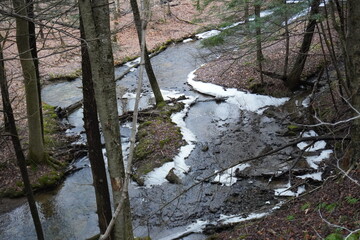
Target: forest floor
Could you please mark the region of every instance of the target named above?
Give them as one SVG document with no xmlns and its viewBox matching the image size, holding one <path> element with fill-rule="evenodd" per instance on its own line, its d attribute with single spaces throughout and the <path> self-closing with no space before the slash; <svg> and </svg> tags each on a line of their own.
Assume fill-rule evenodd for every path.
<svg viewBox="0 0 360 240">
<path fill-rule="evenodd" d="M 322 239 L 331 233 L 340 233 L 346 235 L 350 232 L 344 229 L 360 229 L 360 170 L 353 170 L 349 174 L 357 183 L 342 175 L 336 167 L 336 161 L 335 156 L 329 163 L 332 174 L 319 186 L 310 193 L 287 201 L 281 208 L 270 215 L 262 219 L 219 228 L 217 233 L 209 237 L 209 239 Z M 215 83 L 227 87 L 232 87 L 277 96 L 288 96 L 293 95 L 286 88 L 281 80 L 265 77 L 265 87 L 259 83 L 260 75 L 256 70 L 255 53 L 247 54 L 247 58 L 239 58 L 244 52 L 238 52 L 236 56 L 225 54 L 215 61 L 204 66 L 197 71 L 198 80 Z M 172 16 L 167 16 L 166 5 L 159 5 L 148 28 L 148 34 L 147 41 L 149 49 L 161 48 L 169 39 L 180 39 L 191 35 L 210 24 L 217 24 L 219 19 L 211 19 L 205 20 L 206 12 L 199 14 L 191 1 L 184 0 L 180 2 L 171 2 Z M 43 80 L 65 78 L 68 76 L 78 76 L 80 67 L 80 58 L 79 49 L 74 49 L 44 59 L 40 64 Z M 340 114 L 345 119 L 349 113 L 339 95 L 335 95 L 335 106 L 332 100 L 330 89 L 339 89 L 335 83 L 331 83 L 331 88 L 321 92 L 315 91 L 314 98 L 308 113 L 319 113 L 323 120 L 331 122 L 337 121 Z M 137 56 L 139 48 L 134 27 L 131 26 L 132 15 L 125 15 L 118 24 L 112 23 L 122 31 L 116 35 L 117 43 L 114 43 L 114 53 L 116 64 L 131 58 Z M 21 178 L 17 170 L 11 145 L 6 137 L 1 137 L 0 166 L 0 190 L 11 187 L 21 188 Z M 276 72 L 280 75 L 283 70 L 283 50 L 284 42 L 279 42 L 264 49 L 264 70 Z M 21 82 L 15 79 L 12 83 L 13 94 L 18 96 L 15 102 L 18 119 L 23 119 L 24 105 Z M 319 72 L 319 68 L 323 63 L 318 54 L 313 53 L 308 60 L 304 75 L 311 76 Z M 0 213 L 7 211 L 15 207 L 14 200 L 0 198 Z M 296 115 L 291 117 L 299 122 L 308 121 L 308 115 Z M 21 134 L 25 135 L 26 120 L 19 120 Z M 62 42 L 71 47 L 75 40 L 63 38 Z M 56 47 L 57 41 L 46 41 L 47 46 Z M 298 46 L 300 38 L 293 38 L 292 46 Z M 322 49 L 315 43 L 314 51 Z M 289 67 L 293 61 L 295 55 L 291 55 Z M 41 52 L 44 56 L 48 54 L 45 49 Z M 189 24 L 189 22 L 201 22 L 196 24 Z M 335 74 L 331 73 L 329 77 L 333 78 Z M 328 129 L 317 129 L 324 132 Z M 339 145 L 332 143 L 334 147 Z"/>
</svg>

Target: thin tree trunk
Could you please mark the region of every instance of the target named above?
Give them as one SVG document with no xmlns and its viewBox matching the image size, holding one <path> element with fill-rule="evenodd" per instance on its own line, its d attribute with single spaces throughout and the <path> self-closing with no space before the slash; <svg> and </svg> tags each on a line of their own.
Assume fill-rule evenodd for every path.
<svg viewBox="0 0 360 240">
<path fill-rule="evenodd" d="M 79 0 L 79 4 L 81 15 L 83 22 L 91 65 L 92 77 L 94 86 L 96 102 L 98 109 L 102 130 L 104 137 L 107 156 L 108 160 L 110 177 L 112 187 L 114 207 L 120 203 L 125 175 L 122 153 L 120 133 L 118 117 L 118 111 L 116 95 L 116 87 L 114 73 L 114 67 L 110 33 L 109 4 L 108 0 L 95 0 L 91 2 L 88 0 Z M 126 196 L 125 203 L 118 218 L 117 218 L 114 229 L 114 239 L 119 240 L 133 239 L 130 205 L 128 196 Z"/>
<path fill-rule="evenodd" d="M 16 41 L 17 45 L 24 78 L 28 121 L 29 137 L 29 152 L 28 159 L 35 162 L 45 162 L 47 158 L 44 147 L 42 133 L 39 108 L 39 97 L 35 67 L 30 50 L 29 39 L 28 22 L 25 20 L 20 18 L 16 18 Z M 27 16 L 25 0 L 13 0 L 14 9 L 16 13 L 22 16 Z"/>
<path fill-rule="evenodd" d="M 145 67 L 151 87 L 155 97 L 156 103 L 158 105 L 164 102 L 164 100 L 159 87 L 155 74 L 153 70 L 151 62 L 146 45 L 146 40 L 145 42 Z M 141 47 L 141 18 L 139 8 L 136 0 L 130 0 L 131 7 L 133 12 L 134 20 L 136 27 L 139 43 Z"/>
<path fill-rule="evenodd" d="M 100 233 L 102 234 L 106 231 L 107 227 L 110 222 L 112 217 L 110 197 L 109 192 L 105 165 L 102 151 L 102 147 L 97 112 L 97 108 L 93 86 L 90 62 L 89 55 L 87 49 L 86 43 L 81 43 L 82 63 L 82 72 L 83 94 L 83 104 L 84 126 L 86 132 L 89 157 L 92 173 L 96 199 L 97 209 L 97 216 L 98 214 Z M 85 39 L 82 21 L 80 17 L 80 28 L 81 38 Z"/>
<path fill-rule="evenodd" d="M 15 151 L 18 166 L 19 166 L 24 185 L 24 188 L 30 209 L 36 232 L 38 240 L 43 240 L 44 236 L 39 216 L 32 189 L 27 171 L 26 160 L 22 150 L 21 144 L 18 135 L 12 108 L 11 106 L 6 79 L 3 59 L 3 52 L 1 47 L 0 50 L 0 85 L 4 111 L 8 120 L 7 123 L 10 134 Z"/>
<path fill-rule="evenodd" d="M 261 7 L 260 3 L 256 2 L 254 6 L 255 10 L 255 15 L 256 33 L 256 41 L 257 57 L 257 61 L 259 69 L 260 75 L 261 84 L 263 85 L 264 83 L 263 71 L 262 62 L 264 59 L 263 53 L 262 52 L 262 48 L 261 29 L 261 24 L 260 15 Z"/>
<path fill-rule="evenodd" d="M 244 0 L 244 21 L 246 25 L 247 31 L 249 27 L 249 25 L 248 27 L 249 19 L 249 0 Z"/>
<path fill-rule="evenodd" d="M 284 6 L 283 6 L 285 9 L 285 56 L 284 65 L 283 76 L 286 77 L 288 72 L 289 59 L 290 47 L 290 37 L 288 21 L 289 16 L 288 15 L 288 7 L 286 3 L 286 0 L 284 0 Z"/>
<path fill-rule="evenodd" d="M 358 1 L 354 0 L 347 0 L 348 6 L 348 32 L 346 40 L 347 46 L 346 44 L 348 54 L 347 59 L 347 63 L 349 71 L 350 80 L 350 87 L 352 95 L 351 100 L 353 107 L 359 112 L 355 115 L 359 115 L 360 109 L 360 6 Z M 351 138 L 352 140 L 352 154 L 353 152 L 352 161 L 354 163 L 360 162 L 360 120 L 358 117 L 352 124 Z"/>
<path fill-rule="evenodd" d="M 312 41 L 317 20 L 316 21 L 315 15 L 319 13 L 319 9 L 320 1 L 322 0 L 313 0 L 311 4 L 311 8 L 310 12 L 309 21 L 306 28 L 302 44 L 292 69 L 287 79 L 286 84 L 290 90 L 295 90 L 299 87 L 301 80 L 301 75 L 303 71 L 306 61 L 308 54 Z"/>
</svg>

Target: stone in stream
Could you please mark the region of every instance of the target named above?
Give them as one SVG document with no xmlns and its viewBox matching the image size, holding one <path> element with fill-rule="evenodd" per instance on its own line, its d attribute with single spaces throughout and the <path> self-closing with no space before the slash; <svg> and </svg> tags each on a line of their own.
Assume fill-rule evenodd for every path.
<svg viewBox="0 0 360 240">
<path fill-rule="evenodd" d="M 176 175 L 174 171 L 175 169 L 176 168 L 172 168 L 169 172 L 165 178 L 171 183 L 174 184 L 181 184 L 181 182 L 180 178 Z"/>
</svg>

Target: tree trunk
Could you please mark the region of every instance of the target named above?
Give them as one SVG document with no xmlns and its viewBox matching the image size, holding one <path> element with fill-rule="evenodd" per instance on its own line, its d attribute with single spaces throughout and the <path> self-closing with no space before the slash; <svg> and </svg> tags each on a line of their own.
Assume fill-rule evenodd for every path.
<svg viewBox="0 0 360 240">
<path fill-rule="evenodd" d="M 145 67 L 151 87 L 155 97 L 156 103 L 158 105 L 164 102 L 163 96 L 162 95 L 155 75 L 152 67 L 151 62 L 146 45 L 146 41 L 145 44 L 145 59 L 144 57 L 145 63 Z M 141 47 L 141 18 L 138 5 L 136 0 L 130 0 L 131 7 L 133 12 L 134 20 L 136 27 L 139 43 Z"/>
<path fill-rule="evenodd" d="M 360 6 L 357 0 L 348 0 L 348 32 L 346 40 L 347 55 L 347 62 L 349 73 L 350 91 L 351 89 L 351 102 L 354 108 L 360 113 Z M 352 124 L 351 138 L 352 140 L 352 148 L 353 158 L 352 156 L 353 163 L 358 163 L 360 158 L 360 120 L 358 117 Z M 360 115 L 357 112 L 356 115 Z"/>
<path fill-rule="evenodd" d="M 285 9 L 285 17 L 284 15 L 285 21 L 284 20 L 285 24 L 285 56 L 284 65 L 283 76 L 286 77 L 287 75 L 289 62 L 290 44 L 290 37 L 288 21 L 289 18 L 288 13 L 288 7 L 286 1 L 287 0 L 284 0 L 283 5 L 283 6 Z"/>
<path fill-rule="evenodd" d="M 93 86 L 90 62 L 88 51 L 85 43 L 81 43 L 82 63 L 82 73 L 83 95 L 83 104 L 84 126 L 86 131 L 89 159 L 90 160 L 96 199 L 97 209 L 97 216 L 98 214 L 100 233 L 102 234 L 105 232 L 108 225 L 111 220 L 112 216 L 110 198 L 104 160 L 102 151 L 102 147 L 97 112 L 97 108 Z M 81 38 L 85 40 L 85 36 L 82 22 L 80 17 L 80 26 Z"/>
<path fill-rule="evenodd" d="M 244 20 L 247 34 L 248 33 L 250 32 L 249 27 L 250 27 L 249 24 L 249 0 L 244 0 Z"/>
<path fill-rule="evenodd" d="M 314 31 L 316 24 L 317 19 L 316 21 L 315 15 L 319 13 L 319 7 L 321 0 L 313 0 L 311 4 L 311 8 L 310 12 L 309 21 L 307 25 L 302 44 L 292 69 L 288 77 L 287 76 L 286 84 L 290 90 L 295 90 L 299 87 L 301 80 L 301 75 L 303 71 L 306 61 L 311 44 L 314 33 Z"/>
<path fill-rule="evenodd" d="M 24 185 L 24 188 L 30 209 L 36 232 L 38 240 L 43 240 L 44 236 L 39 216 L 32 189 L 27 171 L 26 160 L 22 150 L 21 144 L 18 135 L 17 130 L 8 92 L 8 88 L 6 80 L 3 57 L 3 52 L 0 47 L 0 60 L 1 58 L 0 67 L 0 85 L 3 104 L 4 113 L 6 114 L 8 129 L 10 133 L 12 141 L 15 151 L 18 166 L 19 166 Z"/>
<path fill-rule="evenodd" d="M 38 90 L 39 106 L 40 118 L 41 124 L 42 136 L 44 139 L 44 132 L 43 125 L 44 127 L 43 120 L 42 107 L 41 88 L 40 77 L 39 66 L 39 62 L 37 52 L 36 36 L 35 25 L 33 21 L 28 21 L 29 31 L 29 43 L 31 51 L 31 54 L 33 58 L 36 74 L 37 86 Z M 26 0 L 27 10 L 28 16 L 30 19 L 34 19 L 34 1 L 32 0 Z"/>
<path fill-rule="evenodd" d="M 28 159 L 35 162 L 44 162 L 48 159 L 44 149 L 41 121 L 39 109 L 39 97 L 35 67 L 33 62 L 29 44 L 29 39 L 28 22 L 20 18 L 16 18 L 16 41 L 17 45 L 24 78 L 28 121 L 29 137 L 29 152 Z M 13 0 L 14 9 L 16 13 L 22 16 L 27 16 L 25 0 Z"/>
<path fill-rule="evenodd" d="M 264 59 L 264 57 L 262 52 L 262 48 L 261 29 L 261 22 L 260 18 L 261 4 L 262 3 L 256 2 L 254 6 L 255 10 L 255 15 L 256 33 L 256 37 L 257 61 L 259 69 L 260 75 L 260 80 L 262 85 L 264 84 L 263 73 L 262 62 Z"/>
<path fill-rule="evenodd" d="M 110 33 L 109 10 L 109 4 L 107 0 L 94 0 L 91 2 L 88 0 L 79 0 L 79 5 L 84 27 L 91 66 L 92 77 L 94 86 L 96 102 L 98 109 L 108 160 L 111 184 L 113 193 L 114 205 L 116 206 L 120 203 L 125 175 L 122 154 L 121 142 L 118 115 L 116 93 L 116 86 L 114 74 L 114 67 Z M 121 213 L 117 219 L 114 229 L 114 239 L 119 240 L 127 240 L 133 238 L 131 217 L 130 206 L 128 196 L 126 196 L 125 203 Z"/>
</svg>

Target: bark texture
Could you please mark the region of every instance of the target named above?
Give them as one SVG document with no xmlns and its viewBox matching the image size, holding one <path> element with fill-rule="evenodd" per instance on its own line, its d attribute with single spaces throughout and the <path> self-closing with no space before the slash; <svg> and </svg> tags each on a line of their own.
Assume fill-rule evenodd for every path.
<svg viewBox="0 0 360 240">
<path fill-rule="evenodd" d="M 33 21 L 28 21 L 29 33 L 29 43 L 31 51 L 31 54 L 33 58 L 36 74 L 37 86 L 38 90 L 39 106 L 40 117 L 41 125 L 42 135 L 44 138 L 43 125 L 44 127 L 43 120 L 42 108 L 41 87 L 40 78 L 39 63 L 37 51 L 36 36 L 36 34 L 35 25 Z M 26 0 L 27 10 L 28 17 L 33 20 L 35 16 L 34 13 L 34 0 Z"/>
<path fill-rule="evenodd" d="M 145 44 L 145 59 L 144 57 L 145 63 L 145 67 L 150 84 L 155 97 L 156 103 L 157 105 L 164 102 L 164 100 L 159 87 L 155 74 L 152 67 L 151 62 L 146 45 L 146 41 Z M 130 2 L 133 13 L 135 23 L 139 42 L 140 46 L 141 46 L 142 25 L 141 21 L 141 17 L 138 5 L 136 0 L 130 0 Z"/>
<path fill-rule="evenodd" d="M 359 112 L 360 112 L 360 6 L 358 1 L 354 0 L 348 0 L 348 33 L 346 38 L 346 42 L 347 62 L 349 73 L 349 78 L 351 94 L 351 102 L 354 108 Z M 360 120 L 359 118 L 353 121 L 351 134 L 353 155 L 353 163 L 358 163 L 360 158 Z M 359 113 L 354 113 L 358 115 Z"/>
<path fill-rule="evenodd" d="M 114 73 L 114 67 L 113 58 L 110 35 L 109 10 L 109 2 L 106 0 L 79 0 L 79 5 L 84 27 L 90 60 L 93 81 L 95 93 L 95 97 L 105 142 L 106 151 L 108 160 L 110 177 L 112 188 L 114 203 L 115 207 L 120 203 L 125 174 L 122 154 L 118 116 L 118 111 L 116 95 L 116 87 Z M 124 205 L 114 227 L 114 239 L 119 240 L 127 240 L 133 238 L 129 199 L 127 197 Z"/>
<path fill-rule="evenodd" d="M 105 166 L 102 150 L 101 137 L 99 127 L 97 112 L 97 107 L 95 99 L 95 95 L 93 86 L 90 61 L 86 43 L 81 43 L 82 63 L 82 73 L 83 95 L 83 103 L 84 127 L 86 131 L 89 159 L 90 160 L 96 199 L 97 211 L 99 222 L 100 233 L 103 234 L 112 218 L 111 205 Z M 85 36 L 81 19 L 80 20 L 80 26 L 81 38 L 85 39 Z"/>
<path fill-rule="evenodd" d="M 16 18 L 16 40 L 23 73 L 25 88 L 27 112 L 29 135 L 29 152 L 28 159 L 35 162 L 44 162 L 48 159 L 45 153 L 42 134 L 42 128 L 39 107 L 39 96 L 37 82 L 36 71 L 30 49 L 29 38 L 28 22 L 20 18 Z M 26 5 L 24 0 L 13 0 L 14 11 L 21 16 L 27 16 Z"/>
<path fill-rule="evenodd" d="M 303 71 L 306 61 L 308 54 L 312 41 L 316 24 L 317 21 L 315 17 L 319 12 L 319 7 L 321 0 L 313 0 L 311 4 L 311 8 L 310 12 L 309 21 L 306 28 L 301 47 L 294 64 L 292 69 L 287 78 L 286 83 L 286 84 L 290 90 L 295 90 L 299 87 L 301 80 L 301 75 Z"/>
</svg>

